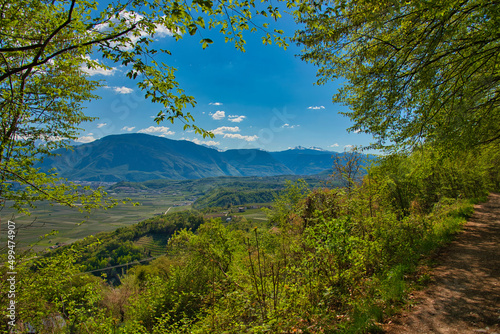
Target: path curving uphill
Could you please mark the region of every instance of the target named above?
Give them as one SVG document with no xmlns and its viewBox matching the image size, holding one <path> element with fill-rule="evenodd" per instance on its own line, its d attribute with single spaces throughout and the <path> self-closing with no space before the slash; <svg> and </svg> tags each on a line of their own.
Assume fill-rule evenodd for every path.
<svg viewBox="0 0 500 334">
<path fill-rule="evenodd" d="M 484 333 L 491 334 L 495 333 L 500 334 L 500 194 L 491 194 L 487 202 L 475 206 L 475 212 L 456 239 L 439 254 L 437 267 L 432 271 L 433 281 L 425 290 L 415 292 L 413 296 L 416 301 L 415 305 L 408 311 L 390 320 L 384 327 L 385 333 L 390 334 L 419 334 L 434 333 L 445 334 Z"/>
</svg>

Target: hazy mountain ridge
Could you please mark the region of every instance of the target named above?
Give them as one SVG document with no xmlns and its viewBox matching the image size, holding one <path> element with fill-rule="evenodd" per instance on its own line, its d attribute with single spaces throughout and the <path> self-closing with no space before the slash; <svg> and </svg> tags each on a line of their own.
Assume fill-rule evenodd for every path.
<svg viewBox="0 0 500 334">
<path fill-rule="evenodd" d="M 322 151 L 315 149 L 293 149 L 280 152 L 269 152 L 257 149 L 248 149 L 228 150 L 223 152 L 184 140 L 174 140 L 143 134 L 123 134 L 108 136 L 88 144 L 74 146 L 72 151 L 61 150 L 57 152 L 61 156 L 53 157 L 47 157 L 39 166 L 45 171 L 54 167 L 61 176 L 71 180 L 112 182 L 123 181 L 142 181 L 160 179 L 180 180 L 219 176 L 263 176 L 286 175 L 312 175 L 323 171 L 331 167 L 333 163 L 332 155 L 339 154 L 334 152 Z"/>
<path fill-rule="evenodd" d="M 341 153 L 322 151 L 315 149 L 298 148 L 277 152 L 269 152 L 274 158 L 290 168 L 295 175 L 311 175 L 320 173 L 328 169 L 332 168 L 333 162 L 333 157 Z"/>
</svg>

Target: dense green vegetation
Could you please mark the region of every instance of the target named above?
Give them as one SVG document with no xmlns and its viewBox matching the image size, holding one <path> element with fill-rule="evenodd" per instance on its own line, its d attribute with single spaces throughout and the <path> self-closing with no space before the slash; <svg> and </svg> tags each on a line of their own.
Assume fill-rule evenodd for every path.
<svg viewBox="0 0 500 334">
<path fill-rule="evenodd" d="M 222 188 L 220 189 L 216 189 L 199 198 L 193 203 L 193 207 L 197 209 L 202 209 L 210 207 L 215 207 L 228 208 L 232 206 L 237 206 L 252 203 L 268 203 L 273 201 L 278 192 L 277 190 L 250 190 L 234 189 Z"/>
<path fill-rule="evenodd" d="M 80 257 L 77 262 L 83 265 L 82 270 L 87 272 L 110 267 L 114 267 L 153 256 L 152 251 L 163 248 L 163 254 L 166 254 L 166 245 L 170 237 L 177 231 L 182 229 L 195 230 L 203 223 L 203 217 L 198 213 L 191 211 L 184 211 L 161 216 L 154 217 L 141 222 L 132 226 L 119 228 L 113 232 L 100 233 L 95 236 L 89 237 L 72 245 L 71 248 L 77 251 Z M 106 273 L 109 282 L 114 283 L 119 282 L 119 274 L 127 270 L 111 268 L 112 269 L 100 271 L 98 273 Z M 152 238 L 152 243 L 148 243 L 139 245 L 138 241 L 148 236 Z M 63 247 L 49 254 L 50 256 L 65 253 L 67 248 Z"/>
<path fill-rule="evenodd" d="M 279 194 L 269 215 L 270 223 L 223 223 L 219 220 L 204 221 L 201 216 L 188 212 L 156 217 L 129 228 L 123 228 L 62 249 L 48 257 L 34 259 L 18 264 L 18 279 L 27 282 L 17 294 L 19 318 L 40 329 L 42 322 L 60 315 L 72 333 L 167 333 L 247 333 L 336 332 L 357 333 L 377 331 L 377 324 L 404 304 L 408 291 L 428 279 L 428 274 L 417 270 L 427 254 L 449 240 L 472 212 L 472 200 L 483 198 L 490 190 L 499 190 L 500 175 L 497 169 L 500 153 L 495 149 L 451 155 L 427 147 L 407 156 L 392 155 L 381 158 L 362 180 L 353 184 L 352 188 L 309 188 L 305 182 L 290 182 Z M 146 236 L 169 241 L 165 246 L 167 253 L 146 265 L 136 266 L 121 276 L 116 270 L 121 283 L 113 287 L 97 276 L 80 273 L 96 267 L 129 261 L 145 250 L 132 243 Z"/>
</svg>

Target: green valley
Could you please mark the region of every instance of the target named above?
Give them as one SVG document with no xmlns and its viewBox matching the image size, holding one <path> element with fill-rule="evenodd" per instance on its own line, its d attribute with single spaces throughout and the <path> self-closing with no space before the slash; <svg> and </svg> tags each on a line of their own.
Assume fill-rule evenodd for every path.
<svg viewBox="0 0 500 334">
<path fill-rule="evenodd" d="M 37 209 L 29 216 L 17 214 L 6 206 L 0 213 L 2 220 L 2 230 L 7 225 L 7 218 L 14 221 L 20 226 L 19 233 L 19 246 L 24 248 L 33 245 L 34 250 L 42 250 L 62 244 L 69 244 L 82 238 L 102 232 L 106 232 L 138 223 L 146 219 L 166 213 L 170 213 L 193 209 L 206 209 L 212 207 L 225 207 L 229 204 L 236 206 L 247 204 L 262 203 L 268 204 L 273 201 L 274 195 L 284 188 L 286 180 L 298 180 L 300 176 L 275 176 L 273 177 L 220 177 L 178 181 L 170 180 L 154 180 L 142 182 L 120 182 L 109 186 L 107 192 L 114 197 L 126 203 L 119 202 L 117 206 L 108 210 L 97 209 L 91 213 L 79 212 L 77 208 L 70 208 L 59 205 L 51 205 L 45 202 L 39 203 Z M 217 193 L 225 189 L 233 195 L 246 193 L 237 201 L 231 202 L 227 196 L 224 202 L 213 201 L 212 196 Z M 312 188 L 332 181 L 326 176 L 316 177 L 304 177 Z M 2 235 L 1 243 L 5 241 L 6 236 Z M 53 235 L 49 235 L 53 231 L 58 231 Z"/>
</svg>

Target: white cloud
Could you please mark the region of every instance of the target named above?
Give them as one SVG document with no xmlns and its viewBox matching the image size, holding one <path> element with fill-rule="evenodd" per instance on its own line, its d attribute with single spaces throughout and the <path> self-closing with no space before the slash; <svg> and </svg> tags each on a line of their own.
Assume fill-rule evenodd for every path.
<svg viewBox="0 0 500 334">
<path fill-rule="evenodd" d="M 300 127 L 300 125 L 291 125 L 287 123 L 284 124 L 280 127 L 285 129 L 286 128 L 293 129 L 297 127 Z"/>
<path fill-rule="evenodd" d="M 223 111 L 217 111 L 213 114 L 210 114 L 214 120 L 220 120 L 224 118 L 225 118 L 225 112 Z"/>
<path fill-rule="evenodd" d="M 311 106 L 306 109 L 314 110 L 318 110 L 325 109 L 325 107 L 323 106 Z"/>
<path fill-rule="evenodd" d="M 258 139 L 259 137 L 255 135 L 251 136 L 247 136 L 239 134 L 224 134 L 224 138 L 243 139 L 241 140 L 250 141 L 254 141 Z"/>
<path fill-rule="evenodd" d="M 360 133 L 361 131 L 361 129 L 357 129 L 352 132 L 356 133 Z"/>
<path fill-rule="evenodd" d="M 170 131 L 168 127 L 160 126 L 154 127 L 156 126 L 150 126 L 150 127 L 143 129 L 139 130 L 137 133 L 155 134 L 159 134 L 160 136 L 173 135 L 176 133 L 172 131 Z"/>
<path fill-rule="evenodd" d="M 99 123 L 98 125 L 97 123 L 97 128 L 101 128 L 107 125 L 107 123 Z"/>
<path fill-rule="evenodd" d="M 116 26 L 122 21 L 126 22 L 125 24 L 129 27 L 139 22 L 144 19 L 144 16 L 134 12 L 130 11 L 123 11 L 119 13 L 120 19 L 113 18 L 108 22 L 98 25 L 94 28 L 98 31 L 104 34 L 113 32 L 110 26 L 110 22 L 111 23 Z M 129 32 L 126 36 L 131 40 L 126 45 L 120 44 L 119 47 L 123 50 L 131 50 L 138 40 L 145 37 L 151 37 L 147 32 L 143 31 L 136 31 Z M 154 35 L 156 37 L 163 38 L 169 36 L 173 36 L 173 32 L 165 26 L 161 25 L 156 25 Z M 112 46 L 115 46 L 119 43 L 111 43 Z"/>
<path fill-rule="evenodd" d="M 195 139 L 186 139 L 199 145 L 215 146 L 220 145 L 220 142 L 214 141 L 213 140 L 207 141 L 202 141 L 197 138 L 193 138 Z"/>
<path fill-rule="evenodd" d="M 225 126 L 209 131 L 216 135 L 222 135 L 226 133 L 227 132 L 239 132 L 240 130 L 240 128 L 236 126 L 237 127 L 232 127 Z"/>
<path fill-rule="evenodd" d="M 237 127 L 232 127 L 224 126 L 210 131 L 216 135 L 223 135 L 223 138 L 241 139 L 247 141 L 254 141 L 260 138 L 256 135 L 250 136 L 242 135 L 235 132 L 240 132 L 240 128 L 236 126 Z M 229 133 L 226 132 L 231 132 Z"/>
<path fill-rule="evenodd" d="M 87 135 L 89 136 L 84 136 L 80 137 L 74 141 L 81 143 L 88 143 L 92 142 L 96 140 L 96 138 L 94 138 L 92 134 Z"/>
<path fill-rule="evenodd" d="M 100 61 L 92 59 L 88 56 L 83 56 L 85 57 L 82 57 L 83 62 L 80 66 L 80 70 L 85 73 L 86 73 L 90 76 L 99 75 L 109 76 L 114 75 L 118 68 L 114 67 L 104 68 L 100 66 L 104 66 L 103 65 Z M 89 68 L 89 65 L 93 67 L 95 68 Z M 104 88 L 109 88 L 108 86 L 104 86 Z"/>
<path fill-rule="evenodd" d="M 103 68 L 97 67 L 99 68 L 89 68 L 85 65 L 80 66 L 80 70 L 86 73 L 90 76 L 99 75 L 109 76 L 114 75 L 117 69 L 116 67 L 112 67 L 111 69 Z"/>
<path fill-rule="evenodd" d="M 125 126 L 120 130 L 122 131 L 126 131 L 130 132 L 136 128 L 134 127 L 129 127 Z"/>
<path fill-rule="evenodd" d="M 129 94 L 133 92 L 134 90 L 131 88 L 129 88 L 124 86 L 120 87 L 114 86 L 111 87 L 106 85 L 102 87 L 106 89 L 112 89 L 115 93 L 122 94 Z"/>
<path fill-rule="evenodd" d="M 344 149 L 352 148 L 355 146 L 351 145 L 344 145 Z"/>
<path fill-rule="evenodd" d="M 208 104 L 210 105 L 219 106 L 223 105 L 223 103 L 217 102 L 212 102 Z"/>
<path fill-rule="evenodd" d="M 156 28 L 155 32 L 155 36 L 161 38 L 163 38 L 169 36 L 173 36 L 173 35 L 172 31 L 167 28 L 166 26 L 162 25 L 158 25 Z"/>
<path fill-rule="evenodd" d="M 236 115 L 229 115 L 228 118 L 229 121 L 232 122 L 239 123 L 243 121 L 246 117 L 247 116 L 240 115 L 242 116 Z"/>
<path fill-rule="evenodd" d="M 115 92 L 121 94 L 129 94 L 133 92 L 133 89 L 123 86 L 121 87 L 112 87 Z"/>
<path fill-rule="evenodd" d="M 333 144 L 327 147 L 333 147 L 331 148 L 339 147 L 339 145 L 340 144 L 337 143 Z"/>
</svg>

